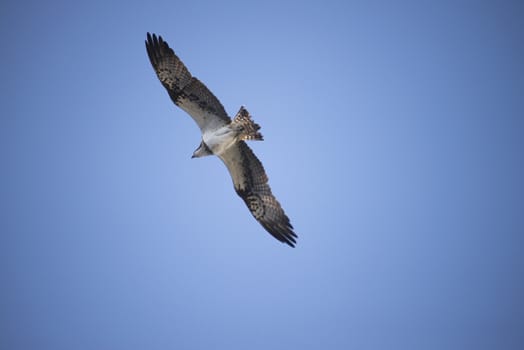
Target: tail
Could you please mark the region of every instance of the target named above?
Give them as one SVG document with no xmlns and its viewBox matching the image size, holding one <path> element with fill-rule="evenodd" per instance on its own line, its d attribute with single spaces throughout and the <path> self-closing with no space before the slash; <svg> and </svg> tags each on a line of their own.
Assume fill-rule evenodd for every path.
<svg viewBox="0 0 524 350">
<path fill-rule="evenodd" d="M 263 135 L 259 132 L 260 126 L 252 120 L 250 115 L 248 111 L 242 106 L 236 115 L 232 122 L 232 125 L 237 128 L 238 128 L 239 132 L 239 140 L 263 140 Z"/>
</svg>

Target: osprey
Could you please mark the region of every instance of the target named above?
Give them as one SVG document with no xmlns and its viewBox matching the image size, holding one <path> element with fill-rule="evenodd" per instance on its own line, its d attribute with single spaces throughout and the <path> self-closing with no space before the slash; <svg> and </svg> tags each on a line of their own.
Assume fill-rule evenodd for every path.
<svg viewBox="0 0 524 350">
<path fill-rule="evenodd" d="M 174 103 L 189 114 L 201 129 L 202 139 L 199 146 L 194 152 L 192 158 L 213 155 L 218 156 L 226 166 L 232 178 L 236 193 L 243 199 L 255 219 L 272 235 L 280 241 L 294 247 L 297 238 L 289 219 L 272 193 L 268 183 L 268 178 L 261 163 L 244 140 L 264 140 L 259 132 L 260 126 L 253 121 L 248 111 L 242 106 L 232 121 L 227 114 L 222 104 L 200 80 L 192 76 L 184 64 L 161 37 L 147 33 L 146 48 L 151 63 L 159 79 Z"/>
</svg>

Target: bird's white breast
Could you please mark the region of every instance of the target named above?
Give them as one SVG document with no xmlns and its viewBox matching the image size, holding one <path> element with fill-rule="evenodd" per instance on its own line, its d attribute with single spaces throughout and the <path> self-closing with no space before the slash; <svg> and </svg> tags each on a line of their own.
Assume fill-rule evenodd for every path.
<svg viewBox="0 0 524 350">
<path fill-rule="evenodd" d="M 229 124 L 218 129 L 213 131 L 209 131 L 203 134 L 203 140 L 206 144 L 213 152 L 216 156 L 221 154 L 236 142 L 237 133 L 229 127 Z"/>
</svg>

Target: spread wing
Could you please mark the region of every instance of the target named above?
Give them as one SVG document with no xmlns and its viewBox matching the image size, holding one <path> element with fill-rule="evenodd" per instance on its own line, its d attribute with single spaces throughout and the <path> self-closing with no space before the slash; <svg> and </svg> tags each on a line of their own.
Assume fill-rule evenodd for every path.
<svg viewBox="0 0 524 350">
<path fill-rule="evenodd" d="M 231 175 L 236 193 L 242 198 L 253 215 L 267 231 L 277 239 L 293 247 L 296 242 L 297 235 L 294 233 L 293 228 L 288 217 L 275 197 L 274 197 L 268 184 L 268 179 L 264 169 L 261 163 L 244 141 L 240 141 L 219 156 L 227 167 Z"/>
<path fill-rule="evenodd" d="M 203 133 L 210 130 L 215 130 L 230 123 L 230 119 L 221 103 L 201 81 L 192 76 L 181 60 L 176 56 L 174 52 L 161 37 L 147 33 L 146 47 L 149 58 L 154 69 L 159 79 L 168 92 L 174 103 L 188 113 L 195 121 Z"/>
</svg>

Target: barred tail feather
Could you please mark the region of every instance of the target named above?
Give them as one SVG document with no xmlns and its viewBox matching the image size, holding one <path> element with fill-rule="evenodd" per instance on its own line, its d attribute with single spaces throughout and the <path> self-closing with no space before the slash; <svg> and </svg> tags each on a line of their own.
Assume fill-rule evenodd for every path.
<svg viewBox="0 0 524 350">
<path fill-rule="evenodd" d="M 232 122 L 232 125 L 239 129 L 239 140 L 263 140 L 263 136 L 258 130 L 260 129 L 260 125 L 259 125 L 252 120 L 250 115 L 248 111 L 242 106 L 236 115 Z"/>
</svg>

